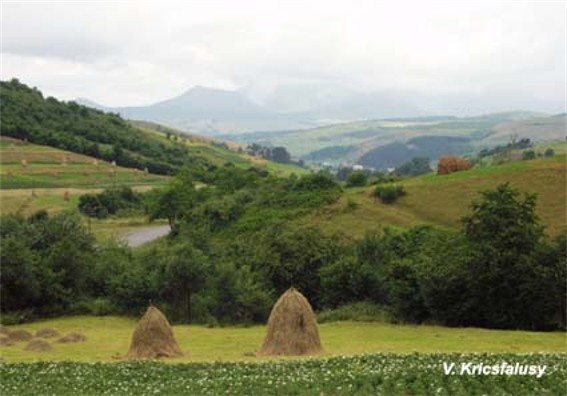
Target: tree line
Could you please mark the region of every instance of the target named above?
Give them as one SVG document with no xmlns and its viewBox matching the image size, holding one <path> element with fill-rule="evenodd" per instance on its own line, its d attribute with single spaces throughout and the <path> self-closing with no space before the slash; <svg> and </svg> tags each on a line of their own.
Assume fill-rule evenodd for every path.
<svg viewBox="0 0 567 396">
<path fill-rule="evenodd" d="M 405 230 L 388 229 L 354 240 L 340 233 L 327 233 L 303 220 L 306 215 L 320 211 L 340 198 L 341 188 L 332 177 L 324 173 L 277 178 L 252 169 L 244 170 L 228 165 L 210 175 L 212 187 L 197 188 L 189 170 L 180 172 L 168 186 L 148 197 L 147 212 L 151 218 L 167 218 L 173 231 L 165 240 L 134 251 L 119 243 L 97 244 L 76 215 L 63 213 L 53 217 L 38 213 L 28 218 L 16 215 L 4 216 L 0 225 L 2 268 L 1 291 L 3 320 L 70 313 L 137 314 L 151 301 L 163 308 L 173 321 L 188 323 L 260 323 L 266 320 L 270 308 L 278 295 L 293 285 L 306 295 L 316 310 L 332 309 L 356 302 L 364 301 L 385 308 L 396 321 L 414 323 L 430 322 L 453 326 L 472 326 L 542 330 L 565 329 L 566 234 L 550 240 L 535 214 L 536 196 L 522 194 L 506 184 L 485 192 L 473 203 L 459 231 L 421 225 Z"/>
</svg>

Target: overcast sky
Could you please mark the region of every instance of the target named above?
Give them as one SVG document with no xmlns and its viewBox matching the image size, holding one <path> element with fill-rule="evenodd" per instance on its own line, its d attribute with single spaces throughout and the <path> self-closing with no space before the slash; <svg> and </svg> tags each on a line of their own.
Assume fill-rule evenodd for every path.
<svg viewBox="0 0 567 396">
<path fill-rule="evenodd" d="M 66 99 L 85 97 L 103 104 L 116 106 L 147 104 L 174 96 L 196 85 L 233 89 L 245 87 L 260 100 L 268 98 L 277 86 L 319 84 L 340 85 L 356 90 L 402 92 L 418 96 L 465 98 L 469 97 L 492 98 L 552 112 L 565 111 L 566 1 L 450 2 L 406 1 L 370 2 L 302 1 L 290 2 L 202 1 L 162 1 L 2 2 L 2 80 L 16 77 L 25 83 L 36 86 L 47 94 Z"/>
</svg>

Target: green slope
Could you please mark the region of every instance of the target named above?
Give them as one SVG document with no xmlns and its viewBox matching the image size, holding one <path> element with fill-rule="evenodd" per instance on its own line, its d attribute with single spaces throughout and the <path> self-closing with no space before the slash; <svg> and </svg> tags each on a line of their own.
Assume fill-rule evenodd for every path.
<svg viewBox="0 0 567 396">
<path fill-rule="evenodd" d="M 302 219 L 302 223 L 314 223 L 329 231 L 341 231 L 348 235 L 358 237 L 371 230 L 380 230 L 386 226 L 407 227 L 419 224 L 433 224 L 453 228 L 460 227 L 460 218 L 467 214 L 471 202 L 479 197 L 478 192 L 496 187 L 500 183 L 508 182 L 514 187 L 528 193 L 538 194 L 537 212 L 549 235 L 555 235 L 567 229 L 567 155 L 559 155 L 549 158 L 540 158 L 530 161 L 522 161 L 466 171 L 445 176 L 439 176 L 432 174 L 408 180 L 402 183 L 408 194 L 392 205 L 387 205 L 375 200 L 372 194 L 373 187 L 347 189 L 339 202 L 315 215 Z"/>
</svg>

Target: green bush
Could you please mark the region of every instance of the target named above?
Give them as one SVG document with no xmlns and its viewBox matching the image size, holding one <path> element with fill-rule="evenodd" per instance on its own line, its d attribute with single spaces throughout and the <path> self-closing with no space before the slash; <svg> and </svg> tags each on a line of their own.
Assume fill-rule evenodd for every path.
<svg viewBox="0 0 567 396">
<path fill-rule="evenodd" d="M 368 172 L 364 171 L 360 170 L 362 171 L 355 171 L 351 173 L 348 177 L 346 181 L 346 186 L 349 187 L 362 187 L 367 185 L 368 181 Z"/>
<path fill-rule="evenodd" d="M 527 150 L 522 153 L 522 159 L 525 160 L 531 160 L 536 158 L 536 154 L 534 150 Z"/>
<path fill-rule="evenodd" d="M 391 319 L 390 315 L 384 307 L 370 302 L 363 301 L 344 305 L 334 309 L 324 310 L 317 314 L 317 319 L 319 323 L 324 323 L 342 321 L 378 322 L 389 322 Z"/>
<path fill-rule="evenodd" d="M 387 185 L 380 185 L 376 186 L 374 193 L 383 203 L 387 204 L 391 204 L 397 201 L 399 197 L 406 195 L 405 189 L 402 185 L 391 184 Z"/>
</svg>

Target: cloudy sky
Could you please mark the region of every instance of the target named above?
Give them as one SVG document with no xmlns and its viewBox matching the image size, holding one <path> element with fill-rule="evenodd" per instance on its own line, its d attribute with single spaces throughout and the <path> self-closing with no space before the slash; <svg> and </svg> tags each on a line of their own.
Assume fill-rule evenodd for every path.
<svg viewBox="0 0 567 396">
<path fill-rule="evenodd" d="M 347 1 L 294 1 L 282 2 L 260 1 L 162 1 L 71 1 L 2 2 L 2 80 L 15 77 L 52 95 L 65 99 L 85 97 L 106 105 L 118 106 L 147 104 L 177 95 L 196 85 L 228 89 L 243 88 L 259 101 L 267 100 L 282 87 L 338 86 L 361 92 L 393 92 L 414 96 L 426 108 L 436 109 L 434 104 L 449 101 L 456 104 L 474 99 L 500 110 L 521 107 L 552 112 L 565 111 L 566 1 L 470 1 Z"/>
</svg>

